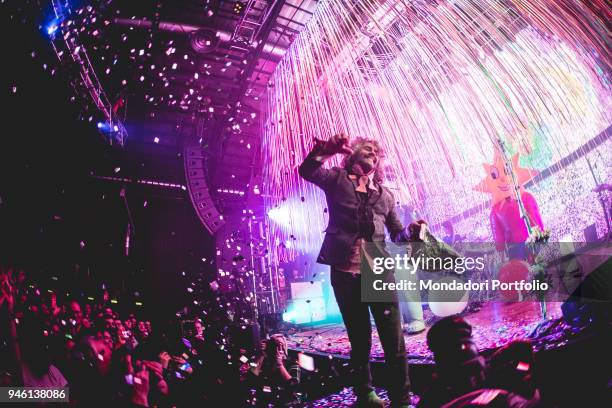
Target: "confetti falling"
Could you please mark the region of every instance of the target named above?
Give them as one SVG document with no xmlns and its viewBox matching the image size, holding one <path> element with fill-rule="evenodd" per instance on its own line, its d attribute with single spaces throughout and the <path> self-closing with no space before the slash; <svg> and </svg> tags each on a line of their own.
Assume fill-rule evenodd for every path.
<svg viewBox="0 0 612 408">
<path fill-rule="evenodd" d="M 110 125 L 99 131 L 112 142 L 124 143 L 128 135 L 124 123 L 127 119 L 127 98 L 152 108 L 170 108 L 183 112 L 190 112 L 205 120 L 221 119 L 231 111 L 243 125 L 226 128 L 230 133 L 240 133 L 248 126 L 259 125 L 259 103 L 253 105 L 241 104 L 239 98 L 232 104 L 221 103 L 214 94 L 222 95 L 226 90 L 227 83 L 234 83 L 243 68 L 231 62 L 231 52 L 220 53 L 202 63 L 199 55 L 189 48 L 180 48 L 174 36 L 155 32 L 154 22 L 161 18 L 157 12 L 153 21 L 138 18 L 132 11 L 121 9 L 125 4 L 119 1 L 111 1 L 80 6 L 69 5 L 55 0 L 51 2 L 52 16 L 48 10 L 38 9 L 46 23 L 38 27 L 48 39 L 57 57 L 57 61 L 45 61 L 41 66 L 52 76 L 59 71 L 67 75 L 82 108 L 80 119 L 92 122 L 102 120 Z M 202 5 L 203 18 L 210 23 L 219 24 L 217 14 L 221 3 L 207 2 Z M 183 26 L 179 23 L 161 21 L 160 26 L 163 33 L 172 33 Z M 225 83 L 219 82 L 219 73 L 224 73 Z M 256 95 L 245 95 L 246 99 L 258 100 Z M 32 50 L 31 55 L 35 60 L 38 54 Z"/>
<path fill-rule="evenodd" d="M 485 209 L 487 197 L 471 189 L 483 176 L 480 163 L 490 161 L 499 138 L 526 156 L 537 169 L 561 168 L 560 160 L 572 154 L 587 155 L 584 145 L 610 125 L 610 59 L 601 13 L 606 13 L 603 2 L 595 0 L 589 8 L 583 2 L 542 0 L 521 1 L 467 0 L 448 2 L 380 2 L 372 0 L 351 3 L 340 0 L 331 0 L 320 4 L 314 17 L 297 38 L 277 68 L 269 84 L 263 143 L 266 163 L 264 192 L 268 209 L 283 208 L 292 215 L 286 224 L 273 223 L 271 230 L 282 259 L 293 259 L 297 253 L 317 251 L 325 228 L 324 201 L 320 191 L 298 178 L 296 169 L 310 149 L 314 138 L 327 138 L 338 132 L 371 137 L 380 141 L 386 149 L 388 185 L 399 202 L 416 206 L 433 226 L 475 207 L 476 219 L 460 218 L 455 232 L 466 233 L 472 239 L 490 239 Z M 582 179 L 580 185 L 574 176 L 583 165 L 577 162 L 555 175 L 542 194 L 551 200 L 540 199 L 545 224 L 561 212 L 571 211 L 563 197 L 585 197 L 585 207 L 579 210 L 589 213 L 589 221 L 603 225 L 596 202 L 584 196 L 593 186 L 593 180 Z M 608 177 L 609 163 L 599 161 L 598 177 Z M 279 246 L 291 234 L 300 237 L 298 245 Z M 573 189 L 556 187 L 566 181 L 577 184 Z M 583 221 L 571 232 L 578 234 L 587 224 Z M 605 158 L 609 143 L 597 152 Z M 564 236 L 553 228 L 553 239 Z"/>
</svg>

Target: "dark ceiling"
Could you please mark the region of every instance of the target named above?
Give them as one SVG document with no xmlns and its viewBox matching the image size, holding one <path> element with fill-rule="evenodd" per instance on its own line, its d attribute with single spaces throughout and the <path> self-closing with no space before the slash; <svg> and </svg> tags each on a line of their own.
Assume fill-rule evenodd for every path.
<svg viewBox="0 0 612 408">
<path fill-rule="evenodd" d="M 74 10 L 60 27 L 64 38 L 57 33 L 53 42 L 60 50 L 65 41 L 75 41 L 85 49 L 94 71 L 117 117 L 121 118 L 127 131 L 123 155 L 132 162 L 132 176 L 182 183 L 182 146 L 187 138 L 196 138 L 206 151 L 209 187 L 214 192 L 225 189 L 245 191 L 246 195 L 218 193 L 216 200 L 234 202 L 247 199 L 250 181 L 259 166 L 262 108 L 271 74 L 296 35 L 312 15 L 317 4 L 316 0 L 258 0 L 254 1 L 184 0 L 163 0 L 140 2 L 125 0 L 98 1 Z M 81 115 L 87 120 L 91 110 Z"/>
<path fill-rule="evenodd" d="M 260 121 L 269 77 L 296 33 L 309 18 L 317 3 L 311 0 L 275 3 L 253 2 L 255 16 L 269 16 L 256 25 L 247 23 L 246 14 L 234 14 L 235 2 L 183 0 L 149 1 L 81 1 L 54 31 L 53 0 L 26 0 L 2 4 L 2 20 L 8 32 L 4 39 L 8 85 L 2 94 L 6 129 L 0 149 L 0 224 L 3 228 L 0 262 L 9 260 L 48 272 L 74 271 L 76 255 L 82 270 L 109 283 L 109 277 L 138 281 L 157 270 L 162 277 L 171 267 L 170 254 L 180 262 L 195 262 L 194 274 L 202 268 L 211 268 L 215 260 L 214 240 L 198 222 L 186 192 L 180 188 L 131 183 L 135 179 L 186 185 L 182 153 L 186 138 L 200 140 L 207 157 L 209 184 L 217 205 L 225 214 L 246 208 L 249 196 L 221 192 L 225 190 L 245 191 L 259 165 Z M 111 142 L 113 136 L 97 126 L 104 121 L 83 83 L 83 71 L 70 54 L 69 43 L 81 58 L 88 58 L 94 71 L 88 74 L 99 81 L 113 111 L 124 123 L 128 134 L 123 147 Z M 221 33 L 221 40 L 208 54 L 194 51 L 191 32 L 199 27 Z M 129 213 L 134 219 L 135 231 L 130 258 L 123 255 Z M 122 195 L 126 190 L 129 209 Z"/>
</svg>

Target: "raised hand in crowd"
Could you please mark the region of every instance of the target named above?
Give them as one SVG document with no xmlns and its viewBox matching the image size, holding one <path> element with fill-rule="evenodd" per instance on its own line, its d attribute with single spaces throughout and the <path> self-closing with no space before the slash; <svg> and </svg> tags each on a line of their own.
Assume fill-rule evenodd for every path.
<svg viewBox="0 0 612 408">
<path fill-rule="evenodd" d="M 142 365 L 139 371 L 134 374 L 132 391 L 131 402 L 136 405 L 147 407 L 149 406 L 148 400 L 148 396 L 150 387 L 149 378 L 149 371 L 145 365 Z"/>
</svg>

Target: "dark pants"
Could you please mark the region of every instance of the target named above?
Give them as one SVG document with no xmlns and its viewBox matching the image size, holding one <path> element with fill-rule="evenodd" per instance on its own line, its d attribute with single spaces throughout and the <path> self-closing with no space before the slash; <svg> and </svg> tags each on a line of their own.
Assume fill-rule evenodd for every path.
<svg viewBox="0 0 612 408">
<path fill-rule="evenodd" d="M 373 390 L 369 361 L 372 341 L 372 335 L 369 310 L 372 312 L 384 352 L 387 369 L 386 377 L 390 399 L 396 404 L 408 404 L 410 387 L 406 351 L 401 322 L 401 315 L 398 302 L 379 302 L 365 303 L 361 301 L 361 275 L 344 272 L 336 270 L 332 266 L 331 277 L 331 282 L 334 292 L 347 332 L 351 345 L 351 364 L 354 375 L 353 382 L 355 394 L 362 396 Z"/>
</svg>

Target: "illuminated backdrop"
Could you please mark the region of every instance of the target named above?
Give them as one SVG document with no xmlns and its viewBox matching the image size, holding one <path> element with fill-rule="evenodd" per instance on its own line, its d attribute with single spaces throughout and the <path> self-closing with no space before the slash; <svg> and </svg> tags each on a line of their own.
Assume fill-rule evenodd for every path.
<svg viewBox="0 0 612 408">
<path fill-rule="evenodd" d="M 389 185 L 400 203 L 412 205 L 434 226 L 452 217 L 458 232 L 474 239 L 490 239 L 487 195 L 472 189 L 485 176 L 481 163 L 491 163 L 494 149 L 500 138 L 511 152 L 521 152 L 521 165 L 541 170 L 562 168 L 530 189 L 539 201 L 545 225 L 552 229 L 553 239 L 580 239 L 584 227 L 596 222 L 600 231 L 604 228 L 603 212 L 591 190 L 599 182 L 610 182 L 612 144 L 607 136 L 595 149 L 583 147 L 610 125 L 610 34 L 604 26 L 611 18 L 604 1 L 550 0 L 486 0 L 358 1 L 324 0 L 276 69 L 269 86 L 264 124 L 264 194 L 268 210 L 274 210 L 271 228 L 282 258 L 292 258 L 298 252 L 318 250 L 327 220 L 323 193 L 297 176 L 297 167 L 311 147 L 314 137 L 325 139 L 338 132 L 375 138 L 385 145 Z M 582 158 L 569 163 L 560 161 L 571 154 Z M 463 216 L 472 207 L 480 210 Z"/>
</svg>

